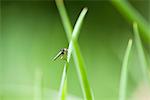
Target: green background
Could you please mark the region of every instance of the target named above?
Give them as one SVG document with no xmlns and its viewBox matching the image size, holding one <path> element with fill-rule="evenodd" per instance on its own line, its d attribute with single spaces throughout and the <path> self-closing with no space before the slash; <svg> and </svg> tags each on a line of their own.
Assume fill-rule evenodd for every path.
<svg viewBox="0 0 150 100">
<path fill-rule="evenodd" d="M 0 46 L 1 54 L 0 73 L 0 100 L 33 100 L 34 98 L 35 89 L 36 79 L 36 73 L 38 72 L 42 74 L 42 90 L 41 88 L 42 95 L 43 100 L 56 100 L 57 94 L 58 93 L 63 69 L 64 61 L 60 60 L 52 61 L 52 59 L 57 53 L 60 49 L 68 46 L 67 40 L 59 14 L 54 1 L 12 1 L 14 0 L 6 1 L 2 0 L 0 5 L 1 9 L 1 35 Z M 66 1 L 65 3 L 68 14 L 73 25 L 74 25 L 82 8 L 84 7 L 88 7 L 88 12 L 84 21 L 79 38 L 79 43 L 81 51 L 85 60 L 86 65 L 86 69 L 88 76 L 89 81 L 95 96 L 95 100 L 117 100 L 118 96 L 119 85 L 121 65 L 127 44 L 128 40 L 133 37 L 132 25 L 126 21 L 109 1 Z M 141 76 L 136 49 L 133 41 L 133 46 L 129 60 L 129 70 L 127 94 L 128 98 L 130 98 L 140 82 L 142 78 Z M 71 64 L 68 73 L 68 91 L 72 98 L 82 98 L 82 94 L 74 63 L 71 58 Z M 149 9 L 150 4 L 148 0 L 137 1 L 135 0 L 130 2 L 141 14 L 148 22 L 150 22 Z M 145 43 L 145 50 L 148 58 L 150 53 L 149 44 Z"/>
</svg>

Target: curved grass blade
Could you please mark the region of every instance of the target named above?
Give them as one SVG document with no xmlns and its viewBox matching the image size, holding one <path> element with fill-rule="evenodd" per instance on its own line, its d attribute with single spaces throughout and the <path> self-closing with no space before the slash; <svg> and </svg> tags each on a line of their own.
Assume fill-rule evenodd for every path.
<svg viewBox="0 0 150 100">
<path fill-rule="evenodd" d="M 56 4 L 60 14 L 63 24 L 64 28 L 66 32 L 67 37 L 69 42 L 71 41 L 71 42 L 73 49 L 73 55 L 76 66 L 77 72 L 78 72 L 78 76 L 80 81 L 81 86 L 84 96 L 85 99 L 88 100 L 92 100 L 92 94 L 89 84 L 86 73 L 85 68 L 85 67 L 84 63 L 83 58 L 79 49 L 78 43 L 77 42 L 77 38 L 75 37 L 71 37 L 75 35 L 71 35 L 72 31 L 71 21 L 70 23 L 69 18 L 68 16 L 64 5 L 63 0 L 56 0 Z M 77 21 L 76 25 L 75 26 L 73 34 L 77 34 L 78 37 L 79 31 L 80 29 L 85 15 L 87 11 L 86 7 L 82 12 L 85 12 L 80 14 L 81 16 Z M 70 51 L 69 49 L 68 51 Z"/>
<path fill-rule="evenodd" d="M 147 67 L 148 69 L 148 63 L 147 63 L 143 48 L 141 40 L 139 35 L 137 23 L 134 22 L 133 24 L 133 28 L 134 32 L 135 42 L 138 54 L 141 66 L 140 64 L 141 68 L 141 69 L 143 76 L 143 78 L 146 84 L 147 82 L 149 85 L 150 80 L 149 82 L 148 72 Z"/>
<path fill-rule="evenodd" d="M 119 90 L 119 100 L 126 100 L 126 92 L 127 84 L 128 70 L 127 68 L 128 64 L 129 57 L 132 45 L 132 40 L 130 39 L 127 46 L 125 54 L 123 60 L 121 71 L 120 85 Z"/>
<path fill-rule="evenodd" d="M 61 81 L 59 92 L 59 99 L 62 100 L 66 100 L 67 90 L 67 73 L 69 65 L 69 63 L 67 61 L 64 66 L 63 72 L 62 76 Z"/>
<path fill-rule="evenodd" d="M 146 21 L 136 9 L 132 7 L 130 3 L 129 4 L 127 0 L 111 0 L 112 3 L 124 17 L 132 24 L 132 22 L 135 22 L 133 21 L 137 22 L 138 26 L 139 24 L 139 29 L 143 32 L 139 34 L 141 34 L 141 35 L 144 39 L 145 40 L 150 44 L 150 23 L 149 25 Z"/>
</svg>

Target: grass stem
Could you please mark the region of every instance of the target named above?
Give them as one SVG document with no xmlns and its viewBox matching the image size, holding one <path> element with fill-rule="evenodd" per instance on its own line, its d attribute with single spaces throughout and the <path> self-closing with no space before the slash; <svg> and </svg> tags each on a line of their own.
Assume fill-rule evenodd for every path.
<svg viewBox="0 0 150 100">
<path fill-rule="evenodd" d="M 64 5 L 63 0 L 56 0 L 56 4 L 60 14 L 64 28 L 65 29 L 68 40 L 69 41 L 71 45 L 69 49 L 69 51 L 71 51 L 70 49 L 73 48 L 73 55 L 76 66 L 76 67 L 78 74 L 79 79 L 81 86 L 84 96 L 85 99 L 88 100 L 92 100 L 92 94 L 89 84 L 86 73 L 85 68 L 84 61 L 80 51 L 79 46 L 77 42 L 77 40 L 80 30 L 83 20 L 87 12 L 87 8 L 84 8 L 81 13 L 76 23 L 73 32 L 72 30 L 72 26 L 68 16 Z"/>
<path fill-rule="evenodd" d="M 132 22 L 135 22 L 133 21 L 137 22 L 138 26 L 139 24 L 139 28 L 142 32 L 141 31 L 141 35 L 144 39 L 145 40 L 150 44 L 150 26 L 147 22 L 135 8 L 132 7 L 134 6 L 131 6 L 130 2 L 129 4 L 127 0 L 111 0 L 112 3 L 124 17 L 132 24 Z"/>
<path fill-rule="evenodd" d="M 143 48 L 142 44 L 138 30 L 138 27 L 136 22 L 133 23 L 133 28 L 135 40 L 135 42 L 138 54 L 140 62 L 141 66 L 140 64 L 141 68 L 141 69 L 145 83 L 149 83 L 149 78 L 148 75 L 149 77 L 147 69 L 148 67 L 148 63 L 147 63 Z"/>
<path fill-rule="evenodd" d="M 127 84 L 128 70 L 127 68 L 128 64 L 129 57 L 132 45 L 132 40 L 130 39 L 127 46 L 123 61 L 121 71 L 120 85 L 119 92 L 119 100 L 126 100 L 126 92 Z"/>
</svg>

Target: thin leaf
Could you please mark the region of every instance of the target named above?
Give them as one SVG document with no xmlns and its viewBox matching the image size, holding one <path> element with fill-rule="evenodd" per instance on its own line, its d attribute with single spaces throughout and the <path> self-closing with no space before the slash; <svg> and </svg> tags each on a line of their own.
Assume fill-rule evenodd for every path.
<svg viewBox="0 0 150 100">
<path fill-rule="evenodd" d="M 127 69 L 129 57 L 132 45 L 132 40 L 130 39 L 127 46 L 123 61 L 122 65 L 121 74 L 120 82 L 119 95 L 119 100 L 126 100 L 126 93 L 127 83 L 128 69 Z"/>
<path fill-rule="evenodd" d="M 139 35 L 137 23 L 133 23 L 133 27 L 135 40 L 137 50 L 140 62 L 141 66 L 140 64 L 141 68 L 141 69 L 143 76 L 143 80 L 144 78 L 145 83 L 149 83 L 149 79 L 148 75 L 149 77 L 147 69 L 148 67 L 148 63 L 147 63 L 143 48 L 141 40 Z"/>
<path fill-rule="evenodd" d="M 56 4 L 60 14 L 63 24 L 64 28 L 66 32 L 67 37 L 69 42 L 71 41 L 72 46 L 69 48 L 73 47 L 73 55 L 76 66 L 77 72 L 78 72 L 78 76 L 80 81 L 81 86 L 84 96 L 85 99 L 88 100 L 92 100 L 92 94 L 89 84 L 86 73 L 85 68 L 84 62 L 78 45 L 76 36 L 80 35 L 79 34 L 79 33 L 81 26 L 82 23 L 85 15 L 87 11 L 87 8 L 83 9 L 83 10 L 78 19 L 76 24 L 75 25 L 74 32 L 73 30 L 73 35 L 71 35 L 72 31 L 72 27 L 67 14 L 64 4 L 62 0 L 56 0 Z M 69 49 L 68 51 L 70 51 Z M 74 35 L 75 34 L 77 35 Z"/>
<path fill-rule="evenodd" d="M 139 29 L 143 32 L 140 33 L 143 38 L 150 44 L 150 26 L 147 22 L 135 8 L 133 8 L 133 7 L 130 3 L 129 4 L 127 0 L 111 0 L 112 3 L 124 17 L 131 23 L 135 21 L 139 25 Z"/>
</svg>

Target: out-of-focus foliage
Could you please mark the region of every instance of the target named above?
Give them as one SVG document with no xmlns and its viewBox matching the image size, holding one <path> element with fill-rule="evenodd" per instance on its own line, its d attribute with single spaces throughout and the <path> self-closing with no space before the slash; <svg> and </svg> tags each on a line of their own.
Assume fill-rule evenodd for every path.
<svg viewBox="0 0 150 100">
<path fill-rule="evenodd" d="M 36 69 L 40 69 L 42 73 L 42 85 L 43 89 L 42 93 L 42 97 L 50 100 L 57 96 L 61 78 L 64 62 L 60 60 L 53 62 L 52 59 L 59 50 L 60 49 L 68 46 L 68 44 L 64 29 L 54 1 L 15 1 L 11 0 L 7 1 L 2 0 L 1 3 L 1 19 L 0 47 L 1 53 L 0 74 L 0 99 L 5 100 L 32 100 L 34 97 L 34 91 L 35 77 Z M 95 100 L 115 100 L 118 98 L 119 84 L 121 64 L 123 59 L 123 57 L 128 39 L 132 37 L 133 34 L 132 27 L 119 13 L 109 1 L 66 1 L 65 3 L 71 21 L 73 26 L 74 25 L 78 15 L 83 7 L 88 7 L 88 13 L 84 21 L 79 38 L 79 43 L 81 51 L 83 54 L 87 68 L 86 68 L 91 87 L 94 92 Z M 140 68 L 136 50 L 133 41 L 133 48 L 131 52 L 131 56 L 128 67 L 130 71 L 128 81 L 127 97 L 131 97 L 132 93 L 138 86 L 139 81 L 141 80 L 139 76 L 141 76 Z M 69 94 L 73 95 L 77 97 L 82 97 L 82 95 L 75 67 L 73 62 L 71 58 L 71 63 L 70 67 L 68 71 L 68 86 Z M 148 10 L 149 4 L 145 1 L 132 1 L 131 3 L 142 15 L 146 20 L 146 21 L 150 22 Z M 147 55 L 149 56 L 150 49 L 146 48 Z"/>
</svg>

